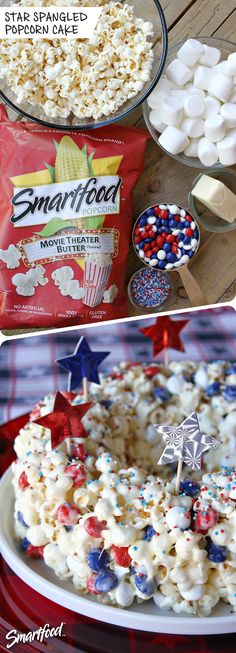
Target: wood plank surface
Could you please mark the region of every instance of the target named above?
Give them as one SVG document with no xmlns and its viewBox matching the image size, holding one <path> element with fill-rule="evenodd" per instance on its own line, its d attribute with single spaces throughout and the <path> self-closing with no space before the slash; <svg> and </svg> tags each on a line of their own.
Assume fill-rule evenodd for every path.
<svg viewBox="0 0 236 653">
<path fill-rule="evenodd" d="M 165 14 L 169 35 L 169 46 L 189 37 L 193 38 L 201 35 L 218 37 L 236 42 L 236 9 L 235 0 L 228 0 L 224 2 L 220 0 L 162 0 L 162 6 Z M 236 262 L 235 258 L 236 244 L 236 231 L 220 234 L 214 234 L 201 229 L 201 244 L 198 252 L 192 261 L 190 268 L 192 273 L 200 285 L 206 296 L 208 303 L 229 302 L 236 296 Z M 198 169 L 179 164 L 161 151 L 153 140 L 149 140 L 145 161 L 145 171 L 135 191 L 134 198 L 134 219 L 148 206 L 159 202 L 164 199 L 188 207 L 188 195 L 191 184 L 199 173 Z M 172 298 L 167 310 L 181 310 L 191 306 L 178 272 L 174 272 L 170 274 L 174 289 Z M 122 124 L 137 125 L 146 128 L 142 116 L 142 109 L 138 108 L 126 117 Z M 131 247 L 127 268 L 127 282 L 133 272 L 140 267 L 141 262 Z M 130 304 L 129 315 L 134 316 L 142 313 Z M 144 0 L 136 0 L 136 8 L 143 7 Z M 4 333 L 11 335 L 28 331 L 18 330 Z M 155 29 L 155 35 L 159 38 L 159 32 Z M 145 17 L 152 20 L 153 15 Z M 10 4 L 6 1 L 0 4 Z"/>
</svg>

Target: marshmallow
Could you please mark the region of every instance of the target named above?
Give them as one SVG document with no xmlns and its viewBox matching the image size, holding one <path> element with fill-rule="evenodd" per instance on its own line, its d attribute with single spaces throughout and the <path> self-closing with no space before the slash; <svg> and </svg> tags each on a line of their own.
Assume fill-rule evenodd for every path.
<svg viewBox="0 0 236 653">
<path fill-rule="evenodd" d="M 230 103 L 235 103 L 236 105 L 236 87 L 234 91 L 233 89 L 233 92 L 230 97 L 229 100 Z"/>
<path fill-rule="evenodd" d="M 164 122 L 168 125 L 177 126 L 180 124 L 182 117 L 183 113 L 182 109 L 182 105 L 179 100 L 174 97 L 170 97 L 164 99 L 161 106 L 161 118 L 162 122 Z"/>
<path fill-rule="evenodd" d="M 219 114 L 213 114 L 209 116 L 205 122 L 205 135 L 206 137 L 209 141 L 214 143 L 220 141 L 223 137 L 224 139 L 225 131 L 225 127 L 224 118 Z"/>
<path fill-rule="evenodd" d="M 20 265 L 21 254 L 14 244 L 10 244 L 7 250 L 0 249 L 0 259 L 5 263 L 7 268 L 10 269 L 14 269 L 19 267 Z"/>
<path fill-rule="evenodd" d="M 167 77 L 164 75 L 159 81 L 152 92 L 147 99 L 147 102 L 150 108 L 153 109 L 158 108 L 162 100 L 163 99 L 169 95 L 170 91 L 170 83 Z"/>
<path fill-rule="evenodd" d="M 205 91 L 200 88 L 198 88 L 192 84 L 187 84 L 185 88 L 185 92 L 189 95 L 189 94 L 193 95 L 197 95 L 203 99 L 207 98 L 206 97 L 206 95 Z"/>
<path fill-rule="evenodd" d="M 201 138 L 198 144 L 198 155 L 201 162 L 204 166 L 210 167 L 216 164 L 218 160 L 218 152 L 215 144 L 211 142 L 206 138 Z"/>
<path fill-rule="evenodd" d="M 232 76 L 236 75 L 236 52 L 232 53 L 228 56 L 227 65 L 228 70 L 231 76 L 232 74 Z"/>
<path fill-rule="evenodd" d="M 210 96 L 207 96 L 205 99 L 205 106 L 204 117 L 207 118 L 212 114 L 217 114 L 219 113 L 221 108 L 221 104 L 219 100 Z"/>
<path fill-rule="evenodd" d="M 187 117 L 198 117 L 203 115 L 205 109 L 205 105 L 203 99 L 197 95 L 192 94 L 194 95 L 188 95 L 186 99 L 184 101 L 184 111 Z"/>
<path fill-rule="evenodd" d="M 189 145 L 184 152 L 184 154 L 188 157 L 198 158 L 198 147 L 199 139 L 191 139 Z"/>
<path fill-rule="evenodd" d="M 210 69 L 206 67 L 202 66 L 198 66 L 195 72 L 194 79 L 194 86 L 200 89 L 205 90 L 207 91 L 210 83 L 212 74 Z"/>
<path fill-rule="evenodd" d="M 230 129 L 236 127 L 236 105 L 230 102 L 229 103 L 225 103 L 222 107 L 220 112 L 225 122 L 226 128 Z"/>
<path fill-rule="evenodd" d="M 214 72 L 214 74 L 220 74 L 218 73 L 228 76 L 230 76 L 229 70 L 228 63 L 227 61 L 222 61 L 220 62 L 212 68 L 212 72 Z"/>
<path fill-rule="evenodd" d="M 236 163 L 236 143 L 235 139 L 229 136 L 227 136 L 227 137 L 223 139 L 218 143 L 217 142 L 217 147 L 220 163 L 226 166 L 233 165 Z"/>
<path fill-rule="evenodd" d="M 188 91 L 183 89 L 175 89 L 171 91 L 171 97 L 172 97 L 178 100 L 183 104 L 184 100 L 188 97 Z"/>
<path fill-rule="evenodd" d="M 195 65 L 203 54 L 203 46 L 198 40 L 194 39 L 189 39 L 183 43 L 177 54 L 178 58 L 187 66 L 191 67 Z"/>
<path fill-rule="evenodd" d="M 192 118 L 188 117 L 183 120 L 183 121 L 181 125 L 181 129 L 185 132 L 186 135 L 192 138 L 197 138 L 203 135 L 204 133 L 204 121 L 200 118 Z"/>
<path fill-rule="evenodd" d="M 159 109 L 152 109 L 149 115 L 149 119 L 154 129 L 161 133 L 163 132 L 166 127 L 166 124 L 162 122 L 161 115 Z"/>
<path fill-rule="evenodd" d="M 182 130 L 172 126 L 168 126 L 164 131 L 159 138 L 159 142 L 162 147 L 167 151 L 174 155 L 176 155 L 182 152 L 187 148 L 189 144 L 189 140 L 186 134 Z"/>
<path fill-rule="evenodd" d="M 169 65 L 166 70 L 166 72 L 169 78 L 178 86 L 184 86 L 187 82 L 191 80 L 193 75 L 192 71 L 179 59 L 174 59 Z"/>
<path fill-rule="evenodd" d="M 221 51 L 217 48 L 208 46 L 209 45 L 204 44 L 203 47 L 203 52 L 200 57 L 199 61 L 202 65 L 210 67 L 217 65 L 220 59 L 221 55 Z"/>
<path fill-rule="evenodd" d="M 233 83 L 231 79 L 222 73 L 213 74 L 210 81 L 208 90 L 209 94 L 210 94 L 219 99 L 223 102 L 227 102 L 233 90 Z"/>
</svg>

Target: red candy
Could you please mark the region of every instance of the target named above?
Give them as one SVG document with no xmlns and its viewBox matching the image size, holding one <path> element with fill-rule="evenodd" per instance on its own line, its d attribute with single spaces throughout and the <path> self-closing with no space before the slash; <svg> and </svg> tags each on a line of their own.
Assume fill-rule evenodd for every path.
<svg viewBox="0 0 236 653">
<path fill-rule="evenodd" d="M 168 234 L 166 240 L 168 243 L 174 243 L 176 239 L 174 235 L 172 234 Z"/>
<path fill-rule="evenodd" d="M 158 367 L 150 366 L 151 367 L 147 367 L 144 371 L 145 375 L 151 377 L 155 376 L 159 371 Z"/>
<path fill-rule="evenodd" d="M 162 219 L 167 219 L 168 217 L 168 211 L 166 210 L 160 210 L 159 213 L 159 217 Z"/>
<path fill-rule="evenodd" d="M 43 554 L 44 546 L 40 546 L 38 547 L 31 544 L 30 544 L 26 550 L 25 549 L 25 553 L 28 557 L 35 558 L 43 557 Z"/>
<path fill-rule="evenodd" d="M 160 209 L 158 205 L 156 208 L 155 206 L 154 210 L 153 208 L 155 216 L 159 216 L 160 212 Z"/>
<path fill-rule="evenodd" d="M 78 443 L 80 444 L 74 444 L 72 447 L 72 456 L 83 462 L 85 459 L 87 455 L 87 453 L 85 447 L 83 443 Z"/>
<path fill-rule="evenodd" d="M 164 243 L 164 238 L 162 236 L 158 236 L 156 240 L 156 242 L 159 248 L 161 248 Z"/>
<path fill-rule="evenodd" d="M 106 528 L 107 524 L 106 520 L 100 521 L 96 518 L 98 517 L 90 517 L 86 519 L 84 523 L 84 527 L 87 533 L 92 537 L 97 538 L 101 538 L 102 536 L 102 531 Z"/>
<path fill-rule="evenodd" d="M 112 551 L 114 559 L 116 563 L 123 567 L 128 567 L 130 566 L 132 561 L 130 556 L 128 552 L 128 547 L 120 547 L 113 545 L 112 547 Z"/>
<path fill-rule="evenodd" d="M 173 244 L 172 247 L 172 251 L 174 254 L 178 254 L 178 246 L 175 244 Z"/>
<path fill-rule="evenodd" d="M 198 532 L 204 534 L 208 531 L 208 529 L 213 527 L 216 525 L 218 517 L 217 513 L 213 508 L 209 507 L 207 510 L 203 510 L 196 513 L 193 519 L 191 527 L 193 531 Z"/>
<path fill-rule="evenodd" d="M 96 580 L 97 576 L 97 574 L 92 574 L 88 579 L 86 584 L 87 586 L 88 592 L 93 595 L 96 595 L 102 593 L 95 589 L 94 584 Z"/>
<path fill-rule="evenodd" d="M 78 522 L 80 513 L 77 507 L 73 504 L 61 503 L 58 508 L 56 515 L 58 520 L 61 524 L 69 526 L 70 525 L 79 523 Z"/>
<path fill-rule="evenodd" d="M 27 478 L 26 473 L 23 471 L 20 476 L 18 482 L 18 484 L 21 490 L 25 489 L 29 484 Z"/>
<path fill-rule="evenodd" d="M 190 224 L 193 220 L 193 219 L 190 215 L 186 215 L 185 217 L 185 221 L 190 222 Z"/>
<path fill-rule="evenodd" d="M 83 485 L 86 479 L 86 471 L 84 465 L 82 464 L 72 463 L 74 464 L 68 465 L 65 469 L 65 473 L 68 477 L 72 478 L 74 482 L 74 486 L 77 488 Z"/>
<path fill-rule="evenodd" d="M 190 237 L 192 237 L 194 232 L 193 229 L 189 228 L 187 228 L 186 231 L 186 235 Z"/>
<path fill-rule="evenodd" d="M 149 250 L 145 252 L 147 258 L 151 258 L 153 252 L 151 251 L 153 250 Z"/>
</svg>

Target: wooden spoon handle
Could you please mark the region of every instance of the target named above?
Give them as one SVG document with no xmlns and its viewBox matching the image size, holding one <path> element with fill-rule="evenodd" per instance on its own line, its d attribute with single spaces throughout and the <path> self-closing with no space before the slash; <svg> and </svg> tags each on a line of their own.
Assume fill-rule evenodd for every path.
<svg viewBox="0 0 236 653">
<path fill-rule="evenodd" d="M 186 265 L 177 269 L 178 271 L 186 291 L 189 298 L 191 302 L 192 306 L 196 306 L 207 305 L 208 303 L 207 299 L 196 280 Z"/>
</svg>

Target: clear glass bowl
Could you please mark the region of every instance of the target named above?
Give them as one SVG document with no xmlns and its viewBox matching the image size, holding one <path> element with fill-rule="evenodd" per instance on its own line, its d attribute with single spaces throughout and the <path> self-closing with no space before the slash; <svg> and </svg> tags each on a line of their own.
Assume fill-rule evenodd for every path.
<svg viewBox="0 0 236 653">
<path fill-rule="evenodd" d="M 205 229 L 211 232 L 222 233 L 236 229 L 236 220 L 232 223 L 230 223 L 217 216 L 208 208 L 201 203 L 197 198 L 192 195 L 192 191 L 199 180 L 204 173 L 201 173 L 193 182 L 188 198 L 190 210 L 197 222 Z M 222 182 L 236 195 L 236 172 L 229 168 L 221 168 L 223 170 L 207 169 L 207 175 L 213 177 Z"/>
<path fill-rule="evenodd" d="M 142 103 L 151 92 L 159 80 L 164 68 L 167 55 L 168 43 L 168 36 L 166 23 L 164 14 L 159 0 L 139 0 L 135 2 L 131 0 L 119 0 L 135 7 L 135 12 L 136 16 L 153 23 L 154 29 L 153 45 L 154 57 L 151 78 L 137 95 L 122 105 L 116 113 L 105 116 L 96 121 L 92 118 L 79 119 L 71 114 L 68 118 L 52 118 L 51 120 L 39 106 L 34 106 L 25 101 L 18 105 L 14 94 L 9 86 L 6 86 L 5 79 L 0 79 L 0 96 L 8 106 L 19 114 L 31 120 L 46 126 L 46 127 L 59 128 L 63 130 L 80 130 L 96 128 L 108 125 L 124 118 L 134 109 Z M 6 3 L 0 2 L 0 6 Z"/>
<path fill-rule="evenodd" d="M 132 291 L 132 286 L 133 282 L 140 272 L 148 269 L 144 266 L 140 267 L 131 277 L 128 284 L 127 289 L 129 300 L 134 307 L 144 314 L 155 313 L 168 309 L 170 302 L 172 298 L 174 287 L 168 272 L 164 272 L 162 271 L 149 268 L 150 275 L 153 275 L 154 279 L 159 275 L 160 278 L 165 277 L 167 282 L 169 286 L 168 293 L 163 301 L 155 305 L 151 306 L 143 305 L 135 300 Z"/>
<path fill-rule="evenodd" d="M 157 144 L 167 155 L 179 162 L 192 167 L 207 170 L 206 166 L 203 165 L 198 158 L 192 157 L 188 157 L 183 153 L 177 155 L 173 155 L 165 150 L 158 141 L 160 135 L 154 128 L 150 122 L 149 117 L 151 109 L 146 101 L 143 106 L 143 114 L 145 122 L 150 133 Z M 199 36 L 201 37 L 196 37 L 201 43 L 210 46 L 215 47 L 221 50 L 221 61 L 227 59 L 228 55 L 236 51 L 236 44 L 227 40 L 215 37 L 209 37 Z M 185 43 L 186 39 L 169 48 L 165 68 L 169 65 L 174 58 L 176 58 L 177 52 L 184 43 Z M 213 168 L 215 170 L 225 168 L 221 163 L 217 163 Z"/>
</svg>

